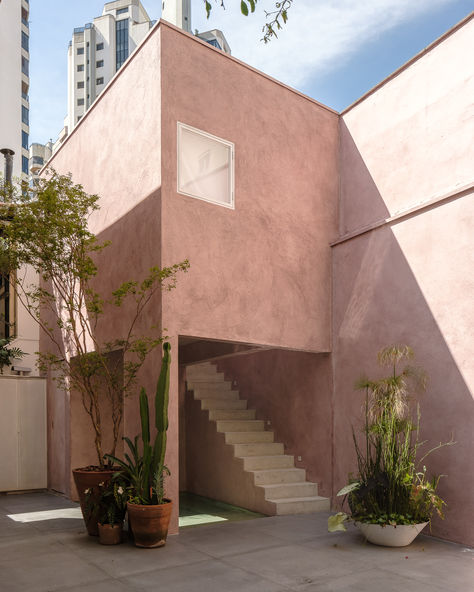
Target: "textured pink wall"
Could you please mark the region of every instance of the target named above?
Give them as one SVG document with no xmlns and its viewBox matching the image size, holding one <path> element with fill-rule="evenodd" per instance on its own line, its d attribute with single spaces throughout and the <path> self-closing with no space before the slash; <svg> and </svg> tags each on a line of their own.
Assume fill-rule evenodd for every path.
<svg viewBox="0 0 474 592">
<path fill-rule="evenodd" d="M 295 466 L 306 469 L 306 480 L 318 483 L 320 495 L 330 496 L 332 485 L 332 409 L 331 405 L 332 387 L 332 373 L 330 356 L 326 354 L 312 354 L 279 350 L 271 350 L 227 359 L 217 362 L 218 370 L 224 372 L 227 379 L 235 380 L 235 386 L 239 391 L 241 398 L 248 400 L 248 407 L 257 410 L 257 419 L 271 421 L 271 428 L 275 433 L 275 441 L 285 443 L 285 454 L 295 455 Z M 301 463 L 297 459 L 298 455 L 302 457 Z"/>
<path fill-rule="evenodd" d="M 162 26 L 162 73 L 163 261 L 169 263 L 189 257 L 192 269 L 170 299 L 164 298 L 164 323 L 174 333 L 250 343 L 265 344 L 312 351 L 328 351 L 330 347 L 330 240 L 335 237 L 338 184 L 337 169 L 337 114 L 237 62 L 212 47 L 168 26 Z M 235 143 L 235 211 L 176 193 L 176 142 L 178 121 Z"/>
<path fill-rule="evenodd" d="M 441 481 L 440 494 L 447 502 L 446 521 L 434 521 L 433 534 L 467 544 L 474 543 L 473 531 L 465 516 L 474 514 L 474 474 L 472 462 L 474 413 L 472 360 L 474 355 L 472 296 L 474 292 L 472 247 L 473 207 L 472 191 L 457 191 L 471 183 L 474 158 L 473 76 L 472 61 L 459 57 L 473 54 L 474 24 L 472 20 L 463 27 L 344 115 L 341 132 L 341 232 L 353 231 L 387 216 L 402 212 L 438 196 L 455 194 L 426 208 L 334 247 L 334 400 L 335 492 L 345 482 L 348 472 L 355 469 L 350 427 L 360 416 L 362 397 L 353 392 L 353 383 L 362 374 L 381 375 L 376 363 L 376 353 L 381 347 L 394 343 L 406 343 L 414 347 L 418 362 L 431 376 L 427 393 L 421 397 L 422 436 L 434 445 L 453 436 L 457 444 L 434 454 L 426 463 L 433 473 L 449 475 Z"/>
</svg>

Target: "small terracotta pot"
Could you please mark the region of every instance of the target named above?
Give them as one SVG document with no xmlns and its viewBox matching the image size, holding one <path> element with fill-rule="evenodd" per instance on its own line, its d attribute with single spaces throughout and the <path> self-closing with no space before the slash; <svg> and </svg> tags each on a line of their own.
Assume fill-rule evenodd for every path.
<svg viewBox="0 0 474 592">
<path fill-rule="evenodd" d="M 98 523 L 99 539 L 100 544 L 107 545 L 116 545 L 122 543 L 122 539 L 123 523 L 119 523 L 112 525 L 108 524 L 104 524 Z"/>
<path fill-rule="evenodd" d="M 112 475 L 121 469 L 115 467 L 111 469 L 97 470 L 76 469 L 72 471 L 76 487 L 80 502 L 81 509 L 87 531 L 90 536 L 99 536 L 97 522 L 98 520 L 97 513 L 93 513 L 88 517 L 85 505 L 86 490 L 92 488 L 96 494 L 92 496 L 91 503 L 97 503 L 99 494 L 97 490 L 99 483 L 106 483 L 111 479 Z"/>
<path fill-rule="evenodd" d="M 164 500 L 165 503 L 158 505 L 142 505 L 127 503 L 128 517 L 129 523 L 132 529 L 136 547 L 149 548 L 155 548 L 165 545 L 168 532 L 168 528 L 173 506 L 171 500 Z"/>
</svg>

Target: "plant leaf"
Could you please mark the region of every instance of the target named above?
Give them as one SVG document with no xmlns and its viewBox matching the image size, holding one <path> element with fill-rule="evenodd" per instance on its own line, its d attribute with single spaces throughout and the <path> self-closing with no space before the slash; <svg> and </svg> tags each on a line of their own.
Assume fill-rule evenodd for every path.
<svg viewBox="0 0 474 592">
<path fill-rule="evenodd" d="M 247 4 L 245 1 L 246 0 L 241 0 L 241 11 L 243 15 L 248 16 L 249 12 Z"/>
<path fill-rule="evenodd" d="M 342 512 L 338 512 L 338 513 L 328 518 L 328 532 L 345 531 L 347 530 L 344 523 L 349 517 L 348 515 Z"/>
<path fill-rule="evenodd" d="M 352 491 L 359 488 L 360 486 L 360 482 L 354 482 L 347 485 L 340 490 L 336 495 L 339 496 L 346 495 Z"/>
</svg>

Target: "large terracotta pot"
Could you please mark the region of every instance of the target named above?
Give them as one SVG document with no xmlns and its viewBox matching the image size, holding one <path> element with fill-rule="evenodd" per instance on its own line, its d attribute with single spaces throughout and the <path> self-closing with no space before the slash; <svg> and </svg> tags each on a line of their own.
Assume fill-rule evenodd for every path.
<svg viewBox="0 0 474 592">
<path fill-rule="evenodd" d="M 155 548 L 165 545 L 168 532 L 168 528 L 173 506 L 171 500 L 163 500 L 166 502 L 160 505 L 142 505 L 127 503 L 128 519 L 132 531 L 136 546 L 144 548 Z"/>
<path fill-rule="evenodd" d="M 87 515 L 85 504 L 86 490 L 91 489 L 93 492 L 91 502 L 93 503 L 98 501 L 99 492 L 97 491 L 99 483 L 106 483 L 111 479 L 112 475 L 121 469 L 115 467 L 111 469 L 103 469 L 89 470 L 86 468 L 75 469 L 72 471 L 74 480 L 79 498 L 82 514 L 86 525 L 87 531 L 90 536 L 99 536 L 97 521 L 98 522 L 97 512 Z"/>
<path fill-rule="evenodd" d="M 412 543 L 416 537 L 429 522 L 410 525 L 386 525 L 382 526 L 377 524 L 373 524 L 356 522 L 355 524 L 364 535 L 368 541 L 376 545 L 392 547 L 398 547 L 407 546 Z"/>
</svg>

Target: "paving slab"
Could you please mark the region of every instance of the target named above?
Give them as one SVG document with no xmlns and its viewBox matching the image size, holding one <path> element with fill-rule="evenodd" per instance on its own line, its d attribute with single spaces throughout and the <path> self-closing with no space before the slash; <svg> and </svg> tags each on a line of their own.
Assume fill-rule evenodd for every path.
<svg viewBox="0 0 474 592">
<path fill-rule="evenodd" d="M 327 513 L 292 516 L 274 516 L 236 522 L 225 522 L 183 529 L 179 535 L 169 536 L 166 547 L 156 549 L 137 549 L 128 539 L 120 546 L 101 546 L 96 537 L 88 537 L 82 521 L 77 514 L 77 504 L 58 496 L 44 493 L 0 496 L 0 592 L 156 592 L 159 588 L 171 592 L 373 592 L 400 592 L 469 592 L 474 589 L 474 549 L 441 541 L 428 536 L 421 536 L 409 547 L 395 549 L 370 545 L 354 526 L 346 533 L 327 533 Z"/>
</svg>

